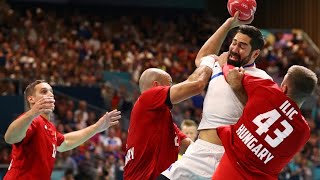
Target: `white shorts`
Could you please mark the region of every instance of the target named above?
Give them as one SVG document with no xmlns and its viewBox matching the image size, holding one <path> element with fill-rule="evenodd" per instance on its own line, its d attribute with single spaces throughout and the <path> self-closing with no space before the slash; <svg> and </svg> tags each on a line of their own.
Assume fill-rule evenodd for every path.
<svg viewBox="0 0 320 180">
<path fill-rule="evenodd" d="M 180 160 L 178 160 L 174 163 L 166 170 L 161 174 L 172 180 L 177 180 L 175 179 L 184 180 L 190 180 L 190 179 L 194 180 L 211 179 L 212 176 L 218 164 L 219 163 L 224 152 L 224 147 L 220 145 L 213 144 L 203 140 L 199 139 L 194 142 L 194 143 L 190 145 L 185 153 Z"/>
</svg>

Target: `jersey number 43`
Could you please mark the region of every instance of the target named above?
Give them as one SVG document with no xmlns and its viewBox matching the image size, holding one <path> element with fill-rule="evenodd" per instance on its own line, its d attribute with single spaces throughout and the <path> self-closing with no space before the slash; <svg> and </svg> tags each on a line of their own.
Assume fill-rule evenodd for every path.
<svg viewBox="0 0 320 180">
<path fill-rule="evenodd" d="M 268 135 L 270 134 L 269 131 L 270 126 L 274 124 L 281 116 L 279 112 L 275 109 L 272 110 L 267 112 L 259 115 L 252 121 L 258 126 L 258 130 L 257 128 L 256 133 L 260 136 L 265 133 L 267 134 L 264 140 L 272 147 L 274 148 L 278 146 L 281 142 L 293 132 L 293 127 L 285 120 L 281 121 L 281 125 L 285 128 L 283 131 L 280 131 L 277 127 L 273 132 L 275 136 L 277 137 L 273 138 Z M 264 122 L 262 121 L 265 120 Z"/>
</svg>

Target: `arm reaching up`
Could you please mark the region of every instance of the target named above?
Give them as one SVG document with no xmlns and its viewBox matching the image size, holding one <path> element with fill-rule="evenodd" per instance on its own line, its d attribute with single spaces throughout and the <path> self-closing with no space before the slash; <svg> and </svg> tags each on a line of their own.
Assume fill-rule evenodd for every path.
<svg viewBox="0 0 320 180">
<path fill-rule="evenodd" d="M 197 67 L 200 65 L 201 59 L 203 57 L 212 54 L 218 54 L 225 39 L 227 35 L 230 30 L 241 25 L 248 24 L 249 24 L 253 21 L 254 17 L 252 16 L 249 20 L 245 21 L 241 21 L 238 19 L 239 15 L 239 12 L 236 12 L 234 17 L 231 17 L 226 20 L 218 29 L 205 43 L 201 48 L 198 53 L 196 58 L 195 63 Z"/>
</svg>

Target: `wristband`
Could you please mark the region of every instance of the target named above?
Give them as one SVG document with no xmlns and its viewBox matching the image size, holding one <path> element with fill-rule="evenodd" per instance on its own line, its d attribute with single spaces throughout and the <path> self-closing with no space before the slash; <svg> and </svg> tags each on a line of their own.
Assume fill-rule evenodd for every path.
<svg viewBox="0 0 320 180">
<path fill-rule="evenodd" d="M 215 60 L 213 56 L 204 56 L 206 57 L 202 57 L 201 60 L 200 66 L 204 65 L 209 67 L 213 70 L 211 71 L 215 70 L 212 68 L 214 68 Z"/>
</svg>

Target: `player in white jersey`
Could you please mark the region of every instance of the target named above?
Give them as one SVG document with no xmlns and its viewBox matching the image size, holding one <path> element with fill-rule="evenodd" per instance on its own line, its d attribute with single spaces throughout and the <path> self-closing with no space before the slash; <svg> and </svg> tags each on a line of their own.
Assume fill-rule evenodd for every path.
<svg viewBox="0 0 320 180">
<path fill-rule="evenodd" d="M 244 25 L 252 22 L 253 18 L 247 21 L 238 21 L 238 11 L 235 16 L 228 19 L 224 23 L 207 41 L 202 47 L 199 52 L 196 59 L 196 65 L 198 66 L 202 57 L 211 58 L 215 63 L 215 67 L 208 88 L 204 102 L 202 119 L 199 126 L 199 138 L 193 144 L 189 146 L 182 158 L 171 165 L 167 170 L 163 172 L 159 179 L 210 179 L 224 152 L 224 149 L 218 136 L 216 130 L 217 127 L 236 123 L 242 113 L 244 105 L 246 101 L 246 95 L 242 93 L 235 94 L 225 79 L 222 72 L 222 65 L 226 63 L 239 67 L 243 67 L 248 74 L 265 79 L 272 79 L 269 75 L 262 70 L 256 68 L 254 63 L 264 45 L 263 37 L 260 31 L 256 28 L 252 26 Z M 229 52 L 224 53 L 219 57 L 209 54 L 218 54 L 222 44 L 230 30 L 240 26 L 229 47 Z"/>
</svg>

